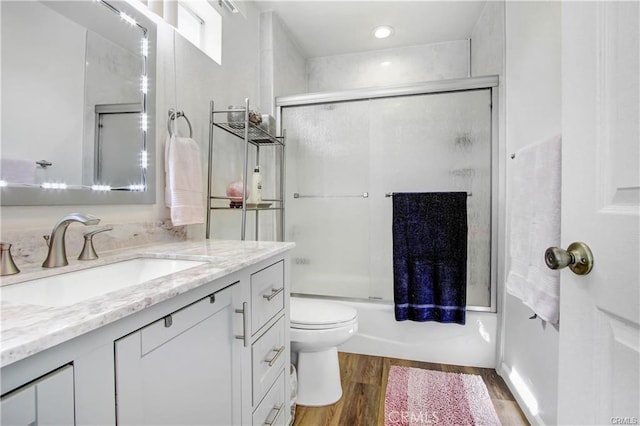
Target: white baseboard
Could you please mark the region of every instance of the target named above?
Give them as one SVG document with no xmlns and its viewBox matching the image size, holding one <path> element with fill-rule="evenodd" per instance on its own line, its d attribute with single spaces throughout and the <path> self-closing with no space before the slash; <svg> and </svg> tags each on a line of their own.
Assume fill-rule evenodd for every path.
<svg viewBox="0 0 640 426">
<path fill-rule="evenodd" d="M 528 421 L 532 425 L 546 426 L 546 425 L 542 418 L 537 414 L 532 413 L 530 409 L 519 392 L 517 388 L 512 381 L 510 377 L 510 374 L 512 370 L 510 366 L 503 362 L 498 365 L 496 369 L 497 374 L 502 377 L 510 391 L 511 391 L 515 399 Z"/>
</svg>

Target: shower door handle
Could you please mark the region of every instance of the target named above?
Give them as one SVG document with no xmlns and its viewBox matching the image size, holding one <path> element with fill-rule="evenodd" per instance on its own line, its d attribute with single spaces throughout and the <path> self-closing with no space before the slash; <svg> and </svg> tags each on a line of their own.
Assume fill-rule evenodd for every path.
<svg viewBox="0 0 640 426">
<path fill-rule="evenodd" d="M 545 264 L 551 269 L 561 269 L 568 266 L 571 270 L 573 272 L 578 275 L 585 275 L 589 273 L 593 267 L 593 255 L 590 249 L 585 243 L 579 242 L 573 242 L 566 250 L 556 247 L 549 247 L 545 252 Z"/>
</svg>

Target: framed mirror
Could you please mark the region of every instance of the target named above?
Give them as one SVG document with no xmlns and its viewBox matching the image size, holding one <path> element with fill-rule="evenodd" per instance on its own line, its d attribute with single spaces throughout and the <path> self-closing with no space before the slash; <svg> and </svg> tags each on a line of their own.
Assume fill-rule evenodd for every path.
<svg viewBox="0 0 640 426">
<path fill-rule="evenodd" d="M 0 162 L 0 204 L 5 205 L 125 204 L 150 204 L 155 202 L 155 136 L 153 120 L 155 116 L 155 62 L 156 29 L 154 23 L 125 2 L 97 0 L 79 1 L 1 1 L 2 79 L 2 116 Z"/>
</svg>

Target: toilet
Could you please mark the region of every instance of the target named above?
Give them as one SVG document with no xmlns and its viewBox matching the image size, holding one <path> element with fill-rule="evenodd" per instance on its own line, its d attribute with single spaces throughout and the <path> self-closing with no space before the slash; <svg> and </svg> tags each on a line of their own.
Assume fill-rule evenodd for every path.
<svg viewBox="0 0 640 426">
<path fill-rule="evenodd" d="M 358 331 L 357 310 L 351 307 L 336 303 L 296 297 L 290 297 L 290 333 L 292 358 L 296 364 L 298 377 L 298 389 L 297 404 L 305 406 L 324 406 L 332 404 L 338 401 L 342 395 L 337 347 L 352 337 Z"/>
</svg>

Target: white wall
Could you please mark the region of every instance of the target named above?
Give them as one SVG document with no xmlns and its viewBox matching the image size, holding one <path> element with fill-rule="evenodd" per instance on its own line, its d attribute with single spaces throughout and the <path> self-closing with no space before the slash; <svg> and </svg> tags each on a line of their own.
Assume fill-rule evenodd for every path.
<svg viewBox="0 0 640 426">
<path fill-rule="evenodd" d="M 560 2 L 506 2 L 506 135 L 507 153 L 514 152 L 531 143 L 561 132 L 561 65 Z M 541 424 L 556 424 L 558 387 L 558 330 L 538 319 L 528 319 L 534 313 L 514 297 L 503 293 L 504 301 L 502 305 L 502 352 L 499 356 L 499 371 L 515 395 L 530 421 Z M 531 400 L 518 390 L 510 375 L 515 368 L 538 405 L 537 414 L 534 405 L 525 401 Z M 509 184 L 509 169 L 507 168 L 507 188 Z M 507 199 L 507 214 L 509 208 Z"/>
<path fill-rule="evenodd" d="M 336 91 L 360 88 L 429 81 L 445 79 L 463 78 L 468 76 L 468 44 L 467 40 L 447 42 L 350 54 L 313 58 L 307 60 L 308 92 Z"/>
<path fill-rule="evenodd" d="M 505 279 L 505 228 L 506 216 L 505 208 L 506 202 L 505 197 L 507 152 L 506 148 L 505 91 L 505 1 L 488 1 L 476 23 L 471 35 L 471 73 L 473 77 L 492 75 L 499 75 L 498 98 L 498 160 L 497 164 L 498 172 L 498 193 L 492 196 L 497 197 L 498 207 L 498 216 L 497 223 L 492 223 L 492 226 L 497 226 L 497 263 L 496 278 L 498 287 L 496 293 L 497 310 L 501 318 L 504 305 L 504 298 L 501 290 Z M 496 359 L 500 360 L 501 350 L 501 337 L 499 333 L 496 340 Z"/>
<path fill-rule="evenodd" d="M 225 109 L 231 105 L 243 105 L 245 96 L 250 98 L 250 109 L 258 109 L 261 113 L 274 115 L 274 98 L 277 96 L 306 91 L 306 81 L 304 71 L 304 59 L 279 18 L 272 11 L 258 15 L 255 7 L 247 7 L 245 14 L 252 20 L 251 33 L 255 41 L 245 49 L 234 49 L 239 57 L 233 62 L 247 64 L 242 68 L 236 67 L 226 68 L 227 57 L 223 56 L 223 68 L 226 73 L 220 80 L 231 85 L 227 88 L 220 87 L 215 93 L 216 109 Z M 224 196 L 227 184 L 240 178 L 242 166 L 243 145 L 239 139 L 228 136 L 218 130 L 214 134 L 214 143 L 213 194 Z M 275 198 L 278 184 L 277 175 L 276 148 L 267 145 L 260 149 L 260 160 L 263 185 L 262 194 L 263 198 Z M 236 239 L 240 237 L 240 211 L 214 211 L 212 218 L 212 237 Z M 275 211 L 261 211 L 260 216 L 260 239 L 275 239 L 277 217 Z M 255 238 L 254 218 L 255 212 L 249 212 L 247 216 L 247 228 L 246 239 Z M 255 164 L 255 150 L 251 146 L 249 156 L 249 168 Z"/>
<path fill-rule="evenodd" d="M 284 24 L 275 12 L 264 12 L 261 16 L 261 95 L 264 113 L 275 115 L 275 97 L 307 92 L 306 61 L 299 48 L 293 40 Z"/>
<path fill-rule="evenodd" d="M 287 28 L 277 16 L 274 16 L 273 23 L 273 38 L 274 70 L 274 97 L 290 95 L 300 93 L 307 90 L 308 83 L 305 72 L 306 66 L 306 61 L 299 48 L 292 39 Z"/>
<path fill-rule="evenodd" d="M 306 92 L 307 86 L 305 70 L 305 59 L 283 22 L 276 13 L 269 11 L 261 14 L 260 27 L 261 95 L 262 113 L 271 115 L 275 119 L 275 97 Z M 262 198 L 277 198 L 276 190 L 279 186 L 280 182 L 277 170 L 279 166 L 279 151 L 269 148 L 261 150 L 261 163 L 270 167 L 262 167 L 261 171 L 263 183 Z M 278 236 L 276 227 L 279 217 L 275 211 L 267 212 L 260 212 L 260 239 L 274 239 Z"/>
<path fill-rule="evenodd" d="M 223 34 L 222 65 L 220 66 L 179 34 L 175 32 L 175 68 L 171 67 L 170 74 L 175 73 L 165 86 L 167 98 L 166 105 L 159 112 L 165 120 L 167 109 L 172 106 L 185 112 L 193 127 L 193 137 L 199 144 L 202 155 L 203 187 L 206 193 L 207 158 L 208 154 L 210 101 L 214 101 L 216 110 L 224 110 L 230 105 L 243 105 L 245 97 L 250 99 L 250 109 L 260 105 L 259 74 L 260 70 L 259 55 L 259 27 L 260 16 L 256 7 L 248 7 L 246 11 L 246 17 L 241 14 L 230 14 L 224 8 L 219 11 L 223 17 Z M 240 139 L 227 135 L 217 128 L 214 134 L 214 156 L 213 180 L 217 195 L 224 196 L 227 184 L 240 176 L 242 168 L 242 152 L 243 144 Z M 212 215 L 216 238 L 240 238 L 239 224 L 240 216 L 236 211 Z M 204 238 L 205 230 L 204 225 L 190 226 L 190 238 Z M 189 131 L 183 119 L 179 119 L 180 133 L 185 136 Z M 160 136 L 164 142 L 167 133 L 165 128 Z M 226 115 L 217 115 L 217 120 L 226 120 Z M 164 184 L 163 175 L 160 180 Z"/>
<path fill-rule="evenodd" d="M 490 75 L 497 75 L 504 76 L 505 21 L 505 1 L 488 1 L 476 23 L 471 36 L 472 41 L 471 66 L 471 72 L 474 77 Z"/>
</svg>

